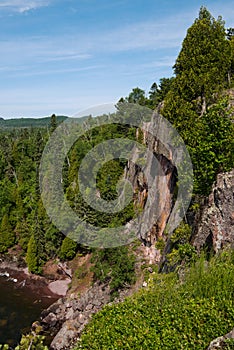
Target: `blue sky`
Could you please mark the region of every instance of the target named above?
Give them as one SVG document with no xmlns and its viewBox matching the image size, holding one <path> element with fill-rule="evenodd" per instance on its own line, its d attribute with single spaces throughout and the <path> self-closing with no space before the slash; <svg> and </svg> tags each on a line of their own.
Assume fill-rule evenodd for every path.
<svg viewBox="0 0 234 350">
<path fill-rule="evenodd" d="M 173 74 L 172 67 L 178 54 L 187 30 L 197 16 L 201 5 L 205 5 L 214 17 L 222 15 L 227 27 L 234 27 L 234 8 L 233 0 L 219 1 L 211 0 L 201 3 L 197 1 L 147 0 L 0 0 L 0 116 L 5 118 L 20 117 L 39 117 L 48 116 L 54 113 L 72 116 L 80 110 L 102 103 L 117 102 L 120 97 L 128 95 L 132 88 L 138 86 L 147 92 L 154 81 L 158 82 L 161 77 L 169 77 Z"/>
</svg>

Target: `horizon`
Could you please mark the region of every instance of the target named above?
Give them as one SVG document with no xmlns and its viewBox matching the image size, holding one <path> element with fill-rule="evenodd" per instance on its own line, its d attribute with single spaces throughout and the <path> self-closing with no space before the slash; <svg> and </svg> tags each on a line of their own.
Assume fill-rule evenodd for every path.
<svg viewBox="0 0 234 350">
<path fill-rule="evenodd" d="M 117 103 L 119 98 L 127 96 L 133 88 L 138 87 L 148 92 L 154 82 L 158 83 L 160 78 L 173 76 L 173 66 L 180 50 L 182 42 L 188 29 L 198 15 L 199 9 L 203 4 L 216 19 L 220 14 L 226 23 L 226 28 L 233 27 L 234 9 L 230 0 L 226 2 L 207 0 L 205 4 L 192 0 L 189 4 L 183 0 L 175 2 L 171 0 L 162 2 L 150 0 L 146 3 L 141 0 L 132 1 L 128 0 L 114 0 L 110 3 L 106 0 L 101 0 L 98 4 L 93 0 L 68 1 L 60 0 L 2 0 L 0 6 L 1 49 L 0 70 L 2 74 L 0 85 L 0 115 L 5 119 L 31 118 L 35 119 L 48 117 L 53 114 L 71 116 L 92 106 L 103 104 L 108 102 Z"/>
</svg>

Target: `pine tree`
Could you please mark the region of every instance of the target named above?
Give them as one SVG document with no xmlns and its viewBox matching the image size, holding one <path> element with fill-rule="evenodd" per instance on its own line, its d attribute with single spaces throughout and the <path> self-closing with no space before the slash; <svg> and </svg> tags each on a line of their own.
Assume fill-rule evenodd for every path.
<svg viewBox="0 0 234 350">
<path fill-rule="evenodd" d="M 228 76 L 228 72 L 231 64 L 230 58 L 231 54 L 230 46 L 226 37 L 224 22 L 220 16 L 216 21 L 205 7 L 201 7 L 198 17 L 192 26 L 188 29 L 187 34 L 183 42 L 181 50 L 174 66 L 176 77 L 174 86 L 181 98 L 187 101 L 200 100 L 200 113 L 202 114 L 207 110 L 207 105 L 213 102 L 214 93 L 220 90 L 224 86 Z"/>
<path fill-rule="evenodd" d="M 32 235 L 29 241 L 27 250 L 26 259 L 27 265 L 30 272 L 35 273 L 40 273 L 41 271 L 41 269 L 39 265 L 38 256 L 38 251 L 34 235 Z"/>
<path fill-rule="evenodd" d="M 55 114 L 52 114 L 50 121 L 50 131 L 52 132 L 56 129 L 57 125 L 57 118 Z"/>
<path fill-rule="evenodd" d="M 233 161 L 231 155 L 233 148 L 233 128 L 227 110 L 227 105 L 222 99 L 223 89 L 227 86 L 228 78 L 228 74 L 231 68 L 231 55 L 230 40 L 227 39 L 224 27 L 224 23 L 220 16 L 216 21 L 206 8 L 202 7 L 197 18 L 192 26 L 188 30 L 178 57 L 174 66 L 176 76 L 165 99 L 162 113 L 174 126 L 180 134 L 188 148 L 192 161 L 194 169 L 194 192 L 197 194 L 208 194 L 212 183 L 215 179 L 218 172 L 229 169 L 233 166 Z"/>
<path fill-rule="evenodd" d="M 68 237 L 65 237 L 62 243 L 60 250 L 59 255 L 62 260 L 70 259 L 74 258 L 75 254 L 76 254 L 77 248 L 78 247 L 77 243 Z"/>
<path fill-rule="evenodd" d="M 9 248 L 14 245 L 15 241 L 15 235 L 11 226 L 9 222 L 8 214 L 5 214 L 3 217 L 1 224 L 0 231 L 0 253 L 6 252 L 8 249 Z"/>
</svg>

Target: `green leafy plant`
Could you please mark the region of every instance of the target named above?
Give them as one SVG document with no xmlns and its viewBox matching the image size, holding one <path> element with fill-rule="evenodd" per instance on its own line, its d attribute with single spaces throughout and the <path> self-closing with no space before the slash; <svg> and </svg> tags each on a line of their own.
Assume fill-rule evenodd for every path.
<svg viewBox="0 0 234 350">
<path fill-rule="evenodd" d="M 93 256 L 92 261 L 94 265 L 92 269 L 94 273 L 94 278 L 102 282 L 109 282 L 111 290 L 112 297 L 117 295 L 118 290 L 131 284 L 135 282 L 135 258 L 134 254 L 130 252 L 126 246 L 121 247 L 105 249 L 97 249 L 93 252 Z"/>
<path fill-rule="evenodd" d="M 176 273 L 154 275 L 149 289 L 140 290 L 135 296 L 128 298 L 122 303 L 104 307 L 102 311 L 93 316 L 92 320 L 86 327 L 76 348 L 89 350 L 104 349 L 135 349 L 164 350 L 184 349 L 205 350 L 213 339 L 228 332 L 233 328 L 234 318 L 234 293 L 233 289 L 234 277 L 234 251 L 227 251 L 219 256 L 214 257 L 208 262 L 202 257 L 185 274 L 182 282 Z"/>
</svg>

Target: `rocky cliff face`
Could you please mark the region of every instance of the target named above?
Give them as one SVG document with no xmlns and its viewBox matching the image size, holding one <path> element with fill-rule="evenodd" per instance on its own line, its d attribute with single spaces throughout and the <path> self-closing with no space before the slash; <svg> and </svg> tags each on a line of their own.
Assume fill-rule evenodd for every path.
<svg viewBox="0 0 234 350">
<path fill-rule="evenodd" d="M 177 170 L 173 160 L 172 150 L 168 144 L 166 146 L 156 137 L 152 135 L 151 130 L 155 130 L 158 126 L 153 124 L 157 123 L 157 119 L 158 115 L 156 114 L 149 123 L 144 123 L 143 128 L 143 142 L 149 150 L 146 161 L 145 166 L 142 168 L 137 165 L 138 156 L 137 152 L 133 156 L 133 162 L 129 161 L 125 171 L 125 177 L 129 180 L 133 187 L 134 197 L 134 206 L 144 212 L 136 233 L 139 239 L 143 242 L 146 247 L 146 252 L 149 257 L 150 263 L 158 263 L 160 260 L 160 251 L 155 248 L 155 243 L 160 239 L 166 239 L 164 232 L 174 204 L 173 197 L 176 185 L 177 174 Z M 146 203 L 149 198 L 149 192 L 147 180 L 148 178 L 154 184 L 156 191 L 152 194 L 156 197 L 150 199 L 152 203 L 156 198 L 157 204 L 144 211 Z M 154 156 L 157 161 L 157 169 L 158 173 L 154 178 L 155 172 L 155 165 Z M 139 138 L 139 129 L 137 132 L 137 138 Z M 146 229 L 147 226 L 151 226 L 149 230 Z M 163 138 L 162 134 L 159 138 Z"/>
<path fill-rule="evenodd" d="M 144 123 L 143 128 L 143 142 L 153 154 L 156 158 L 160 167 L 160 175 L 155 177 L 157 192 L 157 208 L 154 207 L 144 211 L 138 230 L 137 234 L 146 247 L 146 255 L 148 255 L 150 263 L 159 263 L 162 257 L 159 250 L 155 249 L 155 243 L 161 238 L 168 244 L 168 237 L 165 233 L 165 229 L 173 210 L 176 187 L 176 183 L 178 175 L 175 160 L 176 155 L 175 151 L 167 138 L 160 134 L 160 139 L 154 135 L 149 131 L 158 128 L 157 121 L 158 114 L 156 113 L 153 117 L 150 123 Z M 214 184 L 210 196 L 205 199 L 201 205 L 201 209 L 196 216 L 194 224 L 193 234 L 191 242 L 199 252 L 205 246 L 208 250 L 216 252 L 224 246 L 228 244 L 234 244 L 234 169 L 227 173 L 222 173 L 217 176 L 217 180 Z M 152 155 L 148 155 L 145 167 L 142 169 L 133 162 L 129 162 L 126 170 L 125 177 L 133 184 L 135 202 L 135 206 L 144 210 L 149 194 L 148 185 L 146 180 L 153 173 L 152 168 L 153 166 Z M 150 222 L 150 230 L 146 231 L 145 226 Z M 133 156 L 133 161 L 137 159 L 137 154 Z M 162 139 L 167 141 L 165 143 L 160 141 Z M 137 135 L 139 138 L 139 130 Z"/>
<path fill-rule="evenodd" d="M 196 221 L 199 223 L 196 225 L 192 241 L 193 245 L 197 248 L 198 252 L 203 248 L 217 252 L 226 245 L 234 245 L 234 168 L 231 172 L 218 174 L 217 179 L 212 188 L 212 190 L 208 198 L 204 201 L 201 212 L 199 213 Z"/>
</svg>

